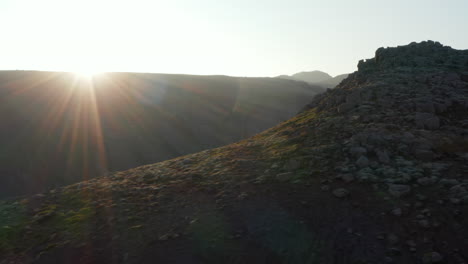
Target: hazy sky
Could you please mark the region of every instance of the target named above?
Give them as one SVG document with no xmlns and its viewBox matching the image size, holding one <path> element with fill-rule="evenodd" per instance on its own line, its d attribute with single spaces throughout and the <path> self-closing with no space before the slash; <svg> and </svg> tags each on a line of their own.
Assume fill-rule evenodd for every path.
<svg viewBox="0 0 468 264">
<path fill-rule="evenodd" d="M 435 40 L 458 49 L 468 49 L 468 0 L 462 0 L 320 0 L 176 0 L 158 1 L 80 0 L 76 1 L 58 0 L 0 0 L 0 69 L 24 69 L 78 71 L 132 71 L 201 74 L 220 74 L 242 76 L 272 76 L 311 70 L 323 70 L 333 75 L 354 71 L 359 59 L 373 57 L 374 51 L 380 46 L 395 46 L 428 39 Z"/>
</svg>

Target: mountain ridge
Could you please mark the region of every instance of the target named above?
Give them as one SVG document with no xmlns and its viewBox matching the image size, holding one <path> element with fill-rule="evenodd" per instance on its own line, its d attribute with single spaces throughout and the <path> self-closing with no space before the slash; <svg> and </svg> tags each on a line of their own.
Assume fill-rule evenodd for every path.
<svg viewBox="0 0 468 264">
<path fill-rule="evenodd" d="M 333 77 L 327 73 L 317 70 L 313 71 L 306 71 L 297 73 L 290 76 L 288 75 L 281 75 L 276 77 L 276 78 L 302 81 L 325 88 L 333 88 L 339 84 L 343 80 L 349 75 L 347 74 L 343 74 L 337 75 Z"/>
</svg>

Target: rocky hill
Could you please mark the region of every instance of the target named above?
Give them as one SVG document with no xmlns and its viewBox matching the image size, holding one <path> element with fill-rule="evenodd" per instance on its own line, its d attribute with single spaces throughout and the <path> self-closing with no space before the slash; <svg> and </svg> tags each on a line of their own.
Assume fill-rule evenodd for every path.
<svg viewBox="0 0 468 264">
<path fill-rule="evenodd" d="M 222 76 L 201 76 L 131 73 L 109 73 L 97 76 L 91 80 L 68 73 L 50 72 L 9 71 L 0 73 L 0 193 L 0 198 L 42 192 L 50 188 L 78 182 L 111 171 L 123 170 L 229 144 L 256 134 L 293 116 L 317 94 L 325 90 L 302 82 L 269 78 L 242 78 Z"/>
<path fill-rule="evenodd" d="M 121 172 L 22 199 L 2 202 L 0 220 L 0 251 L 6 263 L 57 263 L 64 262 L 89 263 L 315 263 L 466 263 L 468 259 L 468 220 L 468 51 L 457 50 L 429 41 L 395 48 L 378 49 L 375 58 L 360 62 L 358 71 L 352 74 L 336 88 L 316 97 L 300 114 L 277 126 L 253 137 L 227 146 Z"/>
</svg>

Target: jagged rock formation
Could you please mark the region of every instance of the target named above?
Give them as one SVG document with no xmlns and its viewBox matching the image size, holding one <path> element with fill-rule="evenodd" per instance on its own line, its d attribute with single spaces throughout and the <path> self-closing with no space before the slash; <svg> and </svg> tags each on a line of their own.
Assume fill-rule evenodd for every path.
<svg viewBox="0 0 468 264">
<path fill-rule="evenodd" d="M 150 263 L 155 261 L 177 263 L 217 263 L 224 261 L 247 263 L 466 263 L 468 242 L 468 126 L 468 92 L 467 67 L 463 63 L 467 52 L 454 50 L 431 41 L 391 49 L 379 49 L 377 59 L 361 63 L 358 72 L 352 74 L 336 88 L 316 97 L 299 115 L 269 130 L 238 143 L 72 185 L 24 200 L 1 203 L 4 213 L 0 219 L 10 229 L 0 231 L 0 252 L 9 255 L 7 261 L 47 263 L 75 253 L 83 261 Z M 408 66 L 408 62 L 423 60 L 427 61 L 441 57 L 448 59 L 443 63 Z"/>
<path fill-rule="evenodd" d="M 401 70 L 408 70 L 416 68 L 421 71 L 428 71 L 441 68 L 454 71 L 461 70 L 465 70 L 468 66 L 468 51 L 460 51 L 433 41 L 427 41 L 419 43 L 414 42 L 408 45 L 391 48 L 380 48 L 376 51 L 374 59 L 362 60 L 358 63 L 358 69 L 360 73 L 363 73 L 371 71 L 376 71 L 393 70 L 397 68 Z"/>
<path fill-rule="evenodd" d="M 396 48 L 378 49 L 375 58 L 359 62 L 359 71 L 353 74 L 337 88 L 316 97 L 307 108 L 337 119 L 339 123 L 332 123 L 345 137 L 337 143 L 341 144 L 343 159 L 338 166 L 338 173 L 352 174 L 360 181 L 388 184 L 389 190 L 400 190 L 392 192 L 396 197 L 409 193 L 410 189 L 417 190 L 418 186 L 426 186 L 431 185 L 448 186 L 447 182 L 462 188 L 458 191 L 447 189 L 443 198 L 447 198 L 453 203 L 468 203 L 468 193 L 464 188 L 468 186 L 468 181 L 465 177 L 468 170 L 468 68 L 468 51 L 458 51 L 434 42 L 429 41 Z M 450 174 L 443 173 L 450 168 Z"/>
</svg>

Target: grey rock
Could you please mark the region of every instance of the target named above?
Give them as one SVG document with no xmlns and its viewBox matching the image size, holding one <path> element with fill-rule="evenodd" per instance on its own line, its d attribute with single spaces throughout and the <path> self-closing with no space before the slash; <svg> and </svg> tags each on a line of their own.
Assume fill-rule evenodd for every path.
<svg viewBox="0 0 468 264">
<path fill-rule="evenodd" d="M 464 186 L 460 184 L 461 185 L 456 185 L 450 188 L 449 191 L 454 197 L 459 197 L 463 196 L 468 195 L 468 191 L 467 190 Z"/>
<path fill-rule="evenodd" d="M 353 90 L 351 93 L 346 96 L 346 103 L 350 104 L 351 105 L 355 106 L 361 103 L 361 94 L 359 90 Z"/>
<path fill-rule="evenodd" d="M 409 185 L 399 184 L 388 184 L 388 190 L 391 195 L 398 198 L 406 195 L 410 193 L 411 192 L 411 188 Z"/>
<path fill-rule="evenodd" d="M 347 189 L 343 188 L 339 188 L 334 190 L 332 191 L 334 192 L 332 192 L 335 197 L 339 198 L 343 198 L 349 195 L 349 191 Z"/>
<path fill-rule="evenodd" d="M 435 108 L 433 103 L 430 101 L 425 101 L 427 102 L 423 102 L 419 103 L 416 105 L 417 111 L 430 113 L 434 113 L 435 112 Z"/>
<path fill-rule="evenodd" d="M 460 79 L 465 82 L 468 82 L 468 72 L 464 72 L 460 74 Z"/>
<path fill-rule="evenodd" d="M 399 248 L 395 247 L 391 247 L 390 249 L 389 247 L 389 254 L 394 255 L 394 256 L 401 255 L 401 250 Z"/>
<path fill-rule="evenodd" d="M 352 182 L 354 180 L 354 176 L 351 174 L 342 174 L 337 177 L 338 178 L 342 180 L 347 183 Z"/>
<path fill-rule="evenodd" d="M 423 201 L 427 200 L 427 197 L 426 196 L 421 194 L 417 194 L 416 197 L 417 200 L 419 201 Z"/>
<path fill-rule="evenodd" d="M 416 158 L 423 161 L 432 161 L 434 158 L 434 153 L 432 151 L 428 150 L 421 149 L 417 149 L 413 151 L 413 153 L 415 157 Z"/>
<path fill-rule="evenodd" d="M 435 177 L 423 177 L 418 179 L 417 178 L 417 183 L 423 186 L 427 186 L 435 184 L 437 182 L 437 178 Z"/>
<path fill-rule="evenodd" d="M 449 72 L 451 73 L 447 73 L 444 77 L 445 80 L 451 82 L 460 80 L 460 76 L 458 74 L 454 72 Z"/>
<path fill-rule="evenodd" d="M 361 182 L 370 182 L 368 181 L 374 182 L 377 178 L 374 174 L 372 169 L 367 167 L 362 169 L 358 172 L 357 171 L 356 178 Z"/>
<path fill-rule="evenodd" d="M 400 208 L 396 208 L 391 211 L 391 212 L 394 216 L 398 216 L 398 217 L 402 215 L 402 209 Z"/>
<path fill-rule="evenodd" d="M 282 182 L 286 182 L 292 180 L 292 179 L 294 176 L 295 175 L 291 172 L 284 172 L 286 173 L 281 173 L 276 175 L 276 179 Z"/>
<path fill-rule="evenodd" d="M 425 204 L 420 201 L 417 202 L 415 202 L 414 207 L 417 208 L 422 208 L 424 205 Z"/>
<path fill-rule="evenodd" d="M 450 179 L 444 178 L 440 180 L 439 183 L 440 184 L 444 186 L 451 186 L 458 185 L 459 183 L 459 181 L 455 179 Z"/>
<path fill-rule="evenodd" d="M 440 120 L 436 115 L 428 113 L 416 113 L 415 118 L 415 122 L 417 127 L 421 129 L 435 130 L 439 128 L 440 126 Z"/>
<path fill-rule="evenodd" d="M 417 245 L 415 241 L 413 240 L 408 240 L 407 242 L 406 240 L 406 245 L 411 248 L 415 248 Z"/>
<path fill-rule="evenodd" d="M 468 195 L 466 196 L 464 196 L 460 198 L 460 202 L 463 204 L 467 205 L 468 203 Z"/>
<path fill-rule="evenodd" d="M 428 220 L 426 219 L 421 219 L 423 220 L 419 220 L 418 222 L 421 227 L 425 228 L 429 228 L 430 226 L 430 224 Z"/>
<path fill-rule="evenodd" d="M 398 243 L 399 241 L 399 237 L 394 234 L 390 234 L 387 236 L 387 240 L 390 245 L 394 245 Z"/>
<path fill-rule="evenodd" d="M 431 252 L 426 254 L 425 253 L 422 260 L 424 264 L 437 263 L 441 263 L 443 261 L 443 257 L 440 253 L 433 251 L 435 252 Z"/>
<path fill-rule="evenodd" d="M 387 151 L 386 150 L 380 151 L 381 150 L 377 150 L 375 151 L 380 162 L 385 164 L 389 164 L 390 162 L 390 158 Z"/>
<path fill-rule="evenodd" d="M 361 168 L 364 168 L 369 166 L 370 164 L 370 162 L 367 157 L 362 155 L 356 162 L 356 165 Z"/>
<path fill-rule="evenodd" d="M 362 155 L 367 154 L 367 149 L 363 147 L 352 147 L 350 150 L 350 154 L 356 157 L 360 157 Z"/>
<path fill-rule="evenodd" d="M 347 103 L 344 103 L 338 106 L 338 112 L 340 113 L 344 113 L 349 111 L 353 109 L 356 105 L 349 103 L 345 102 Z"/>
<path fill-rule="evenodd" d="M 448 108 L 447 104 L 439 103 L 435 103 L 434 106 L 436 112 L 438 113 L 442 113 L 446 112 Z"/>
<path fill-rule="evenodd" d="M 302 163 L 298 160 L 292 159 L 290 160 L 285 164 L 284 169 L 289 170 L 296 170 L 300 168 L 301 164 Z"/>
<path fill-rule="evenodd" d="M 402 136 L 401 141 L 406 144 L 412 144 L 414 142 L 415 138 L 415 137 L 412 133 L 408 132 L 404 132 Z"/>
</svg>

